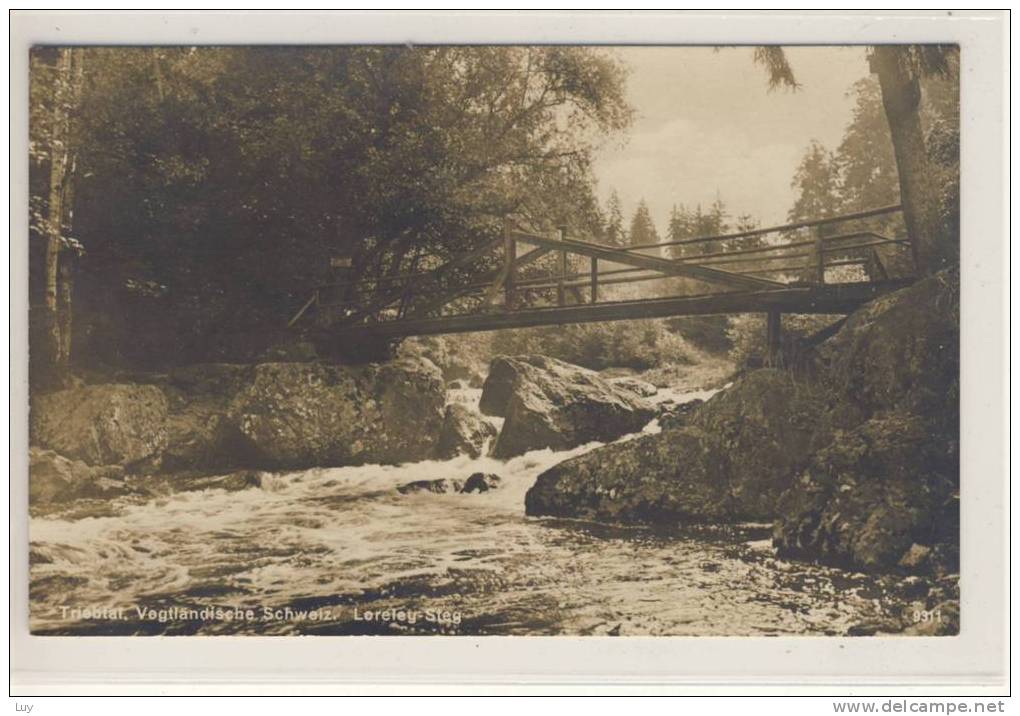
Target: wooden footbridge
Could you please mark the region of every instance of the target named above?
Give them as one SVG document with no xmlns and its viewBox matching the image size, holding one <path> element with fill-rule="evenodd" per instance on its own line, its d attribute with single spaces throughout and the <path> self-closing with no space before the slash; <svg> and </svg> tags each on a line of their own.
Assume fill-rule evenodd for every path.
<svg viewBox="0 0 1020 716">
<path fill-rule="evenodd" d="M 897 254 L 909 255 L 909 241 L 875 232 L 875 223 L 890 226 L 889 217 L 902 211 L 898 204 L 844 215 L 719 235 L 623 247 L 610 246 L 570 236 L 563 226 L 554 235 L 525 231 L 506 221 L 501 235 L 430 270 L 416 270 L 370 278 L 353 276 L 317 287 L 288 325 L 293 326 L 310 321 L 339 341 L 348 342 L 562 324 L 693 315 L 753 313 L 768 314 L 769 346 L 778 346 L 782 314 L 846 314 L 873 298 L 910 283 L 910 277 L 892 277 L 887 264 Z M 606 287 L 655 281 L 664 295 L 636 298 L 611 296 Z M 856 267 L 854 280 L 848 280 L 840 267 Z M 827 280 L 827 274 L 843 274 L 843 279 Z"/>
</svg>

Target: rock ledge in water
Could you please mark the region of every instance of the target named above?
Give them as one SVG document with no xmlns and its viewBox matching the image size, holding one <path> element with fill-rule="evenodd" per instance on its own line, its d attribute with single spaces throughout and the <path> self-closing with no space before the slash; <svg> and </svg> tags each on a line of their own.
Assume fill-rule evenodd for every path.
<svg viewBox="0 0 1020 716">
<path fill-rule="evenodd" d="M 397 491 L 401 494 L 412 494 L 426 492 L 437 494 L 443 494 L 462 491 L 463 483 L 458 480 L 451 480 L 444 478 L 430 480 L 420 480 L 411 482 L 397 487 Z"/>
<path fill-rule="evenodd" d="M 601 448 L 559 464 L 542 474 L 525 498 L 528 515 L 551 515 L 626 522 L 693 522 L 772 519 L 777 499 L 825 435 L 824 405 L 819 396 L 780 370 L 758 370 L 739 378 L 731 388 L 712 397 L 685 420 L 685 427 L 665 429 L 660 433 Z"/>
<path fill-rule="evenodd" d="M 482 492 L 486 492 L 493 489 L 497 489 L 501 483 L 501 479 L 498 475 L 478 472 L 469 476 L 460 491 L 463 493 Z"/>
<path fill-rule="evenodd" d="M 71 460 L 52 451 L 31 447 L 29 453 L 29 502 L 33 512 L 50 505 L 61 504 L 79 499 L 108 499 L 126 494 L 130 491 L 124 481 L 123 467 L 112 465 L 94 467 L 77 460 Z"/>
<path fill-rule="evenodd" d="M 466 481 L 442 478 L 438 479 L 414 481 L 397 487 L 397 491 L 401 494 L 412 494 L 426 492 L 436 494 L 485 492 L 499 487 L 502 479 L 497 475 L 478 472 L 469 476 Z"/>
</svg>

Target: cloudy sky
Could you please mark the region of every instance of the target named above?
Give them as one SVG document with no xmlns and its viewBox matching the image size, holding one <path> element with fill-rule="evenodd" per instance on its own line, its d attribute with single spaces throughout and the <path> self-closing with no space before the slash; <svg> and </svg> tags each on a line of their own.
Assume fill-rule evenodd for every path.
<svg viewBox="0 0 1020 716">
<path fill-rule="evenodd" d="M 660 233 L 664 232 L 670 208 L 675 203 L 707 206 L 719 195 L 734 215 L 749 213 L 767 224 L 782 223 L 795 197 L 789 183 L 809 140 L 816 139 L 834 149 L 851 117 L 852 102 L 845 95 L 852 83 L 868 74 L 863 47 L 799 47 L 786 50 L 801 88 L 795 93 L 781 88 L 769 93 L 765 71 L 751 62 L 751 48 L 655 48 L 618 48 L 611 50 L 632 69 L 628 82 L 628 96 L 638 115 L 626 139 L 614 141 L 600 150 L 595 168 L 603 202 L 614 188 L 620 196 L 628 219 L 641 197 L 647 201 Z"/>
</svg>

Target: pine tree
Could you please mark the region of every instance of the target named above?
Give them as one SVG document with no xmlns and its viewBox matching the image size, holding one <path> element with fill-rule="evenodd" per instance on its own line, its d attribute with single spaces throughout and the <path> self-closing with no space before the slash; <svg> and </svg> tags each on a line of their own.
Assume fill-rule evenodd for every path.
<svg viewBox="0 0 1020 716">
<path fill-rule="evenodd" d="M 653 221 L 646 202 L 642 199 L 639 203 L 634 215 L 631 221 L 629 233 L 629 245 L 633 246 L 658 243 L 660 238 Z"/>
<path fill-rule="evenodd" d="M 667 229 L 667 240 L 672 241 L 681 241 L 692 237 L 692 218 L 685 206 L 673 204 Z M 686 245 L 675 245 L 670 248 L 670 255 L 674 258 L 682 258 L 686 253 Z"/>
<path fill-rule="evenodd" d="M 624 221 L 621 201 L 616 191 L 614 189 L 611 193 L 606 206 L 606 221 L 604 229 L 604 240 L 607 245 L 622 247 L 628 243 L 624 227 Z"/>
<path fill-rule="evenodd" d="M 790 185 L 799 192 L 795 203 L 788 213 L 789 221 L 795 221 L 822 218 L 838 215 L 840 208 L 840 188 L 838 168 L 831 152 L 817 141 L 812 141 L 800 163 Z"/>
</svg>

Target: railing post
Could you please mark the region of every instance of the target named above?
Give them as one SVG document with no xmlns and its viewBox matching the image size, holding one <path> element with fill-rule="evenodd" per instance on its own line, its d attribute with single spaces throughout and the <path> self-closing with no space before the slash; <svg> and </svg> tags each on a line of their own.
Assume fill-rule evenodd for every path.
<svg viewBox="0 0 1020 716">
<path fill-rule="evenodd" d="M 591 303 L 593 304 L 598 301 L 598 259 L 592 256 L 591 260 Z"/>
<path fill-rule="evenodd" d="M 557 285 L 557 301 L 559 306 L 565 306 L 565 288 L 564 284 L 567 271 L 567 253 L 564 249 L 559 252 L 559 275 Z M 565 241 L 567 237 L 567 226 L 559 226 L 559 237 L 561 241 Z"/>
<path fill-rule="evenodd" d="M 815 228 L 815 282 L 821 285 L 825 283 L 825 259 L 824 236 L 824 225 Z"/>
<path fill-rule="evenodd" d="M 513 310 L 515 302 L 515 273 L 514 264 L 516 260 L 516 242 L 512 235 L 511 224 L 508 218 L 504 220 L 503 232 L 504 240 L 504 254 L 506 277 L 505 282 L 505 306 L 507 310 Z"/>
</svg>

